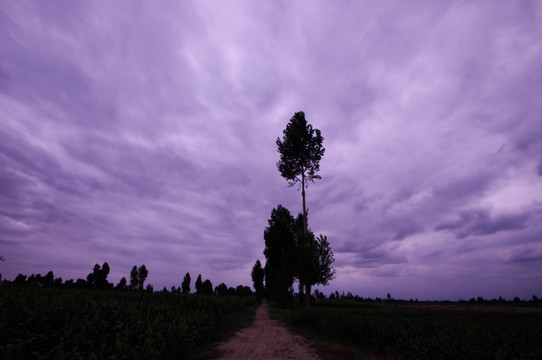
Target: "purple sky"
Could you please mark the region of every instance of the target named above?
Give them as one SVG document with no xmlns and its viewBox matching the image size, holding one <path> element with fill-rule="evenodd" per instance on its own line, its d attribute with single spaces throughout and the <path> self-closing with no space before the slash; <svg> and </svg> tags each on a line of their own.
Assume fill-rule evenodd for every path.
<svg viewBox="0 0 542 360">
<path fill-rule="evenodd" d="M 315 233 L 327 235 L 336 256 L 337 277 L 323 292 L 348 291 L 367 297 L 442 299 L 542 296 L 542 4 L 536 1 L 401 1 L 318 2 L 312 1 L 264 1 L 130 2 L 17 1 L 0 3 L 0 256 L 0 271 L 9 281 L 19 274 L 53 272 L 64 279 L 86 277 L 95 263 L 109 262 L 112 270 L 108 280 L 117 283 L 135 265 L 146 264 L 154 288 L 179 286 L 186 271 L 229 286 L 252 285 L 249 272 L 257 258 L 263 261 L 263 232 L 272 209 L 281 203 L 294 214 L 301 212 L 301 194 L 281 177 L 275 165 L 279 157 L 275 142 L 295 111 L 305 111 L 308 121 L 323 132 L 326 151 L 321 163 L 321 179 L 307 189 L 310 226 Z"/>
</svg>

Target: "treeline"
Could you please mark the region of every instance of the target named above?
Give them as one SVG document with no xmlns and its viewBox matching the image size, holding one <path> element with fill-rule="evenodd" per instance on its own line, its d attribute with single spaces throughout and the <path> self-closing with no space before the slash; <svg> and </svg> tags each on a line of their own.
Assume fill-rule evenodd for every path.
<svg viewBox="0 0 542 360">
<path fill-rule="evenodd" d="M 456 301 L 448 300 L 432 300 L 404 299 L 395 299 L 388 293 L 386 298 L 377 297 L 373 298 L 369 297 L 360 297 L 362 296 L 352 294 L 352 292 L 344 292 L 340 293 L 337 291 L 330 293 L 328 297 L 323 293 L 316 289 L 311 296 L 312 299 L 321 302 L 371 303 L 412 304 L 435 305 L 464 305 L 473 304 L 492 305 L 530 304 L 533 305 L 542 305 L 542 300 L 535 295 L 534 295 L 529 299 L 522 299 L 516 296 L 511 299 L 507 299 L 501 296 L 499 298 L 485 299 L 481 296 L 470 298 L 469 300 L 461 299 Z"/>
<path fill-rule="evenodd" d="M 95 264 L 92 271 L 87 275 L 86 279 L 80 278 L 76 280 L 71 279 L 64 281 L 61 277 L 55 278 L 53 271 L 49 271 L 46 275 L 36 274 L 28 275 L 18 274 L 13 281 L 3 280 L 2 284 L 11 284 L 17 286 L 25 286 L 51 288 L 80 289 L 114 290 L 121 291 L 141 291 L 154 292 L 154 287 L 150 284 L 145 285 L 149 272 L 144 264 L 138 267 L 134 265 L 130 272 L 129 281 L 123 276 L 117 284 L 109 282 L 107 278 L 110 272 L 110 265 L 105 261 L 101 266 L 99 264 Z M 208 279 L 202 281 L 201 273 L 195 282 L 195 294 L 213 296 L 249 296 L 253 295 L 253 291 L 247 286 L 239 285 L 236 287 L 228 287 L 224 282 L 213 288 L 212 282 Z M 186 272 L 180 287 L 172 286 L 169 291 L 165 286 L 160 292 L 168 292 L 184 294 L 191 294 L 191 280 L 190 273 Z"/>
</svg>

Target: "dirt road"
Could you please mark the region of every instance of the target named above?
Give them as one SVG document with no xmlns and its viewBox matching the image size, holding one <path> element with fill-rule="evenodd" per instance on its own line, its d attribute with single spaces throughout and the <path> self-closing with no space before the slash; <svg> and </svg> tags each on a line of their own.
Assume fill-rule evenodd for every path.
<svg viewBox="0 0 542 360">
<path fill-rule="evenodd" d="M 276 320 L 270 320 L 268 312 L 269 308 L 268 304 L 264 301 L 257 311 L 252 325 L 236 333 L 234 337 L 219 345 L 218 349 L 222 354 L 221 359 L 318 359 L 315 353 L 309 349 L 309 345 L 306 340 L 299 336 L 291 333 Z"/>
</svg>

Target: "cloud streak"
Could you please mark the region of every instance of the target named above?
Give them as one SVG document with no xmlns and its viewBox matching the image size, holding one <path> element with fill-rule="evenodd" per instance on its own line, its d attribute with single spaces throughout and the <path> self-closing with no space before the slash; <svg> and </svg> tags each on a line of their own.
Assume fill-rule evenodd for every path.
<svg viewBox="0 0 542 360">
<path fill-rule="evenodd" d="M 319 2 L 261 4 L 241 1 L 233 3 L 91 4 L 17 2 L 0 5 L 0 211 L 0 251 L 7 260 L 0 265 L 4 278 L 50 270 L 65 278 L 85 277 L 95 263 L 110 262 L 113 282 L 128 274 L 132 265 L 145 263 L 154 287 L 179 285 L 186 272 L 230 285 L 250 284 L 250 269 L 257 259 L 263 260 L 263 231 L 272 208 L 281 203 L 295 213 L 301 210 L 301 196 L 280 177 L 275 165 L 278 159 L 275 141 L 295 111 L 303 110 L 314 127 L 321 129 L 326 153 L 321 163 L 321 179 L 307 190 L 311 229 L 327 235 L 336 256 L 338 277 L 328 289 L 381 297 L 390 291 L 395 298 L 530 297 L 542 284 L 540 255 L 541 229 L 542 73 L 542 7 L 536 2 L 504 2 L 497 8 L 490 2 L 369 2 L 342 5 Z"/>
</svg>

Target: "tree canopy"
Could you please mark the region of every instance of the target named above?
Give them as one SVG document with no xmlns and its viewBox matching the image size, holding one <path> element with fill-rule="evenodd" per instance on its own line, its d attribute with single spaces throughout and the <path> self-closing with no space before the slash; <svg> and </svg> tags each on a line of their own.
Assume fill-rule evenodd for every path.
<svg viewBox="0 0 542 360">
<path fill-rule="evenodd" d="M 322 146 L 323 138 L 319 129 L 313 129 L 312 125 L 307 123 L 304 112 L 300 111 L 295 113 L 283 132 L 283 139 L 277 138 L 276 143 L 281 156 L 277 166 L 281 176 L 285 178 L 291 186 L 298 182 L 302 182 L 303 184 L 307 181 L 313 181 L 321 178 L 317 173 L 319 170 L 319 163 L 326 149 Z"/>
<path fill-rule="evenodd" d="M 265 274 L 264 269 L 263 269 L 259 260 L 257 260 L 251 272 L 251 275 L 254 287 L 256 294 L 257 297 L 261 297 L 263 296 L 264 288 L 264 278 Z"/>
<path fill-rule="evenodd" d="M 291 288 L 293 284 L 295 272 L 295 221 L 289 210 L 280 205 L 271 211 L 271 216 L 268 221 L 268 225 L 264 231 L 264 236 L 265 244 L 264 255 L 266 259 L 265 272 L 265 279 L 267 296 L 271 298 L 282 302 L 287 300 L 291 293 Z"/>
<path fill-rule="evenodd" d="M 191 280 L 189 272 L 187 272 L 184 277 L 181 285 L 183 294 L 189 294 L 190 292 L 190 284 Z"/>
</svg>

